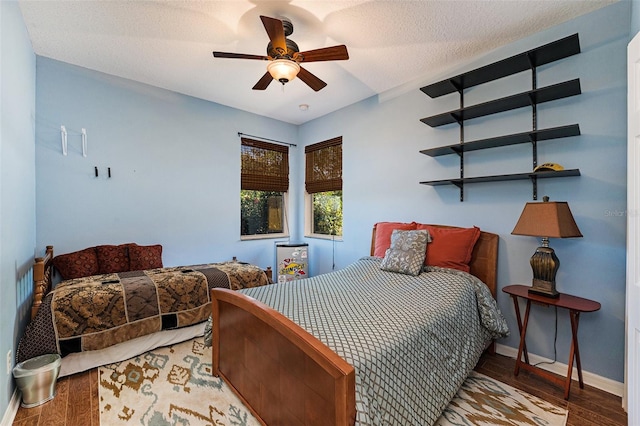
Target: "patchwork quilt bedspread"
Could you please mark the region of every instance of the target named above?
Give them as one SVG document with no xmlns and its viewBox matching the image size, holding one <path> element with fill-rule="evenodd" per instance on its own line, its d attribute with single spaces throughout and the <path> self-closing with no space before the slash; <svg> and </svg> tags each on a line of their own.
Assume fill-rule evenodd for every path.
<svg viewBox="0 0 640 426">
<path fill-rule="evenodd" d="M 268 280 L 263 270 L 256 266 L 238 262 L 219 263 L 106 274 L 69 280 L 61 282 L 44 299 L 35 318 L 28 326 L 18 346 L 17 357 L 18 362 L 43 354 L 56 353 L 64 356 L 70 353 L 97 350 L 139 337 L 163 330 L 183 327 L 206 321 L 211 313 L 210 289 L 218 287 L 236 290 L 266 285 Z"/>
<path fill-rule="evenodd" d="M 298 281 L 241 291 L 281 312 L 323 342 L 354 367 L 356 374 L 356 425 L 429 425 L 435 422 L 477 362 L 489 339 L 508 336 L 507 325 L 486 285 L 470 274 L 449 269 L 428 267 L 417 277 L 380 270 L 380 258 L 366 257 L 341 270 Z"/>
</svg>

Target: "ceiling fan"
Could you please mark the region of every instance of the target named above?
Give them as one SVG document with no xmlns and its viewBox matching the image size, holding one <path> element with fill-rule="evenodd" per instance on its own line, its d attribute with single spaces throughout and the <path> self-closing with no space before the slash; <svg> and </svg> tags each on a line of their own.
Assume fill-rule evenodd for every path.
<svg viewBox="0 0 640 426">
<path fill-rule="evenodd" d="M 258 82 L 254 85 L 253 90 L 265 90 L 273 79 L 283 84 L 292 80 L 297 76 L 316 92 L 328 85 L 323 81 L 299 65 L 303 62 L 312 62 L 350 59 L 345 45 L 341 45 L 300 52 L 296 42 L 286 37 L 293 33 L 293 25 L 287 18 L 277 19 L 264 16 L 260 17 L 270 41 L 267 46 L 267 56 L 213 51 L 213 57 L 221 58 L 264 60 L 269 61 L 266 72 Z"/>
</svg>

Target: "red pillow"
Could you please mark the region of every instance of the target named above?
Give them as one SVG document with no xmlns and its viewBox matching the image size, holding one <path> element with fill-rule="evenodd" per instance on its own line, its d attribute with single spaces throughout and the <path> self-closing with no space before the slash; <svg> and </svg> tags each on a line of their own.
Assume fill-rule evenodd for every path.
<svg viewBox="0 0 640 426">
<path fill-rule="evenodd" d="M 129 263 L 128 246 L 131 244 L 123 244 L 121 245 L 104 245 L 96 246 L 96 250 L 100 274 L 115 273 L 129 271 L 130 269 Z"/>
<path fill-rule="evenodd" d="M 139 246 L 135 244 L 129 245 L 129 252 L 130 270 L 135 271 L 159 268 L 163 268 L 162 259 L 162 245 Z"/>
<path fill-rule="evenodd" d="M 391 247 L 391 235 L 394 229 L 407 230 L 415 230 L 417 225 L 415 222 L 408 223 L 400 222 L 379 222 L 375 224 L 376 230 L 374 248 L 374 252 L 373 256 L 384 258 L 386 250 Z"/>
<path fill-rule="evenodd" d="M 431 236 L 431 241 L 428 245 L 425 262 L 429 266 L 436 266 L 457 269 L 467 272 L 471 271 L 469 265 L 474 247 L 480 235 L 480 228 L 474 226 L 473 228 L 443 228 L 430 225 L 418 224 L 416 229 L 427 229 Z"/>
<path fill-rule="evenodd" d="M 63 280 L 78 278 L 95 275 L 99 273 L 98 261 L 96 251 L 94 247 L 66 254 L 54 256 L 53 265 L 61 275 Z"/>
</svg>

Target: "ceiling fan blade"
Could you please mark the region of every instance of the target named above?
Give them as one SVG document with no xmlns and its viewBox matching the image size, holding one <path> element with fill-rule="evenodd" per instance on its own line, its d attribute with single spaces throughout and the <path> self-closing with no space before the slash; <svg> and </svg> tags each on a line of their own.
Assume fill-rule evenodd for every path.
<svg viewBox="0 0 640 426">
<path fill-rule="evenodd" d="M 283 54 L 287 53 L 287 48 L 286 44 L 284 31 L 283 24 L 281 20 L 264 16 L 260 16 L 262 22 L 272 44 L 273 48 L 279 50 Z"/>
<path fill-rule="evenodd" d="M 341 60 L 345 60 L 349 59 L 348 51 L 345 45 L 336 46 L 321 48 L 304 52 L 300 52 L 293 56 L 297 61 L 299 57 L 301 57 L 300 62 L 313 62 L 324 61 Z"/>
<path fill-rule="evenodd" d="M 217 58 L 228 58 L 241 59 L 264 60 L 269 60 L 269 57 L 265 56 L 258 55 L 244 54 L 237 53 L 221 52 L 214 51 L 213 56 Z"/>
<path fill-rule="evenodd" d="M 300 70 L 297 76 L 305 83 L 316 92 L 324 88 L 327 84 L 311 73 L 300 66 Z"/>
<path fill-rule="evenodd" d="M 269 72 L 266 72 L 261 78 L 254 86 L 252 89 L 255 90 L 265 90 L 273 80 L 273 78 Z"/>
</svg>

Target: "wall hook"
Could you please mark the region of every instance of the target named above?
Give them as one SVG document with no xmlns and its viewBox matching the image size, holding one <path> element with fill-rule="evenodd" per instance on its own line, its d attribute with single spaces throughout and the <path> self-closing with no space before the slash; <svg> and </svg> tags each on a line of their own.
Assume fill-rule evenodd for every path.
<svg viewBox="0 0 640 426">
<path fill-rule="evenodd" d="M 86 129 L 84 128 L 81 129 L 82 147 L 82 153 L 83 157 L 87 157 L 87 136 Z"/>
<path fill-rule="evenodd" d="M 65 157 L 67 154 L 67 134 L 66 127 L 63 125 L 62 124 L 60 128 L 61 130 L 61 139 L 62 149 L 62 153 Z"/>
</svg>

